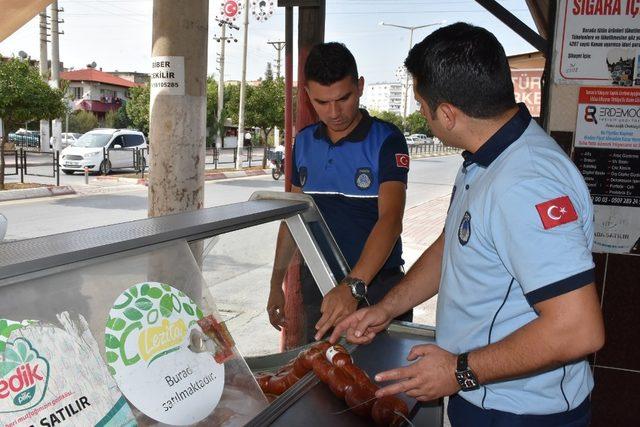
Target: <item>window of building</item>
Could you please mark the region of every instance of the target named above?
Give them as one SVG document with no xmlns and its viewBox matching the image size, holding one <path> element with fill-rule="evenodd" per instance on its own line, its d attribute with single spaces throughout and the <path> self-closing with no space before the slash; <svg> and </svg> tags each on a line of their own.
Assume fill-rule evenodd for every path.
<svg viewBox="0 0 640 427">
<path fill-rule="evenodd" d="M 84 94 L 83 89 L 83 87 L 74 87 L 73 90 L 73 99 L 82 99 Z"/>
</svg>

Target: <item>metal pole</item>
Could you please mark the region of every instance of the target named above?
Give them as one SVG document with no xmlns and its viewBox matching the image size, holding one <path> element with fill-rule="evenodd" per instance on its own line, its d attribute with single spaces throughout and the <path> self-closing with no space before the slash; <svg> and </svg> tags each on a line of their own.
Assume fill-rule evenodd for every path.
<svg viewBox="0 0 640 427">
<path fill-rule="evenodd" d="M 216 141 L 216 147 L 218 148 L 222 147 L 222 137 L 224 130 L 224 117 L 222 117 L 223 113 L 224 103 L 224 71 L 225 55 L 226 33 L 226 23 L 223 23 L 222 26 L 220 42 L 220 74 L 218 86 L 218 101 L 217 110 L 218 114 L 217 116 L 220 128 L 218 137 Z"/>
<path fill-rule="evenodd" d="M 410 30 L 409 51 L 413 46 L 413 34 L 414 30 L 442 24 L 446 23 L 446 20 L 438 22 L 424 25 L 416 26 L 407 26 L 385 23 L 387 22 L 380 22 L 378 25 L 395 27 Z M 406 72 L 405 81 L 404 94 L 404 98 L 403 119 L 406 119 L 407 114 L 407 104 L 409 88 L 409 74 Z"/>
<path fill-rule="evenodd" d="M 285 8 L 285 121 L 285 136 L 284 140 L 285 150 L 285 191 L 291 192 L 292 160 L 293 126 L 293 7 L 289 6 Z"/>
<path fill-rule="evenodd" d="M 403 122 L 406 121 L 407 113 L 407 106 L 409 87 L 409 73 L 405 71 L 405 80 L 404 95 Z M 411 27 L 413 28 L 410 28 L 410 32 L 409 51 L 410 51 L 413 45 L 413 33 L 415 28 Z M 404 125 L 406 131 L 406 123 L 404 123 Z"/>
<path fill-rule="evenodd" d="M 243 45 L 243 57 L 239 105 L 238 136 L 238 142 L 236 150 L 237 153 L 235 161 L 235 168 L 239 170 L 242 166 L 242 161 L 241 152 L 244 144 L 245 108 L 246 86 L 247 53 L 248 45 L 248 31 L 250 7 L 250 2 L 244 2 L 243 32 L 244 36 Z"/>
<path fill-rule="evenodd" d="M 24 174 L 25 162 L 23 158 L 24 156 L 24 151 L 22 147 L 20 147 L 20 179 L 21 183 L 24 183 Z"/>
<path fill-rule="evenodd" d="M 54 160 L 55 164 L 54 168 L 54 172 L 56 176 L 56 185 L 60 187 L 60 175 L 59 156 L 59 152 L 57 149 L 54 153 Z"/>
</svg>

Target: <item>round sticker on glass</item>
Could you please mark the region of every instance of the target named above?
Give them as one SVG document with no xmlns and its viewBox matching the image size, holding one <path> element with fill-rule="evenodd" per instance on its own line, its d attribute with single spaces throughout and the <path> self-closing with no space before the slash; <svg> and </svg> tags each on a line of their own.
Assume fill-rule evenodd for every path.
<svg viewBox="0 0 640 427">
<path fill-rule="evenodd" d="M 222 394 L 224 383 L 224 365 L 216 362 L 209 352 L 196 353 L 189 349 L 191 330 L 200 330 L 197 321 L 203 317 L 202 312 L 186 294 L 168 285 L 155 282 L 145 282 L 133 286 L 119 296 L 109 314 L 105 334 L 105 348 L 108 367 L 120 389 L 127 399 L 146 415 L 160 422 L 175 425 L 186 425 L 196 423 L 207 417 L 216 407 Z"/>
</svg>

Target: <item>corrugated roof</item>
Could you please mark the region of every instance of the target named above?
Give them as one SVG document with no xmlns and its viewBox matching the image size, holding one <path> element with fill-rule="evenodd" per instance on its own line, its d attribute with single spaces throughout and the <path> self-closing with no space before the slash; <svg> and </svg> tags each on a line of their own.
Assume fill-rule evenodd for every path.
<svg viewBox="0 0 640 427">
<path fill-rule="evenodd" d="M 91 81 L 123 87 L 132 87 L 141 86 L 141 85 L 105 72 L 90 68 L 90 69 L 77 70 L 65 72 L 61 72 L 60 75 L 61 79 L 72 81 Z"/>
</svg>

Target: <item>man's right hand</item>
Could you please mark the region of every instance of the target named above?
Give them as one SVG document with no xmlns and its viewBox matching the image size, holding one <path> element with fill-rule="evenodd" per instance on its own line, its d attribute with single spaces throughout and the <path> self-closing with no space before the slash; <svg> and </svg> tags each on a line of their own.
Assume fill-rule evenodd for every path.
<svg viewBox="0 0 640 427">
<path fill-rule="evenodd" d="M 280 331 L 282 327 L 286 325 L 284 313 L 284 308 L 285 302 L 284 291 L 280 288 L 271 287 L 267 305 L 267 310 L 270 322 L 276 330 Z"/>
<path fill-rule="evenodd" d="M 376 334 L 381 331 L 386 329 L 392 319 L 388 312 L 378 305 L 374 305 L 357 311 L 348 316 L 335 326 L 334 330 L 329 340 L 332 343 L 336 343 L 345 331 L 347 341 L 357 344 L 367 344 L 372 341 Z"/>
</svg>

